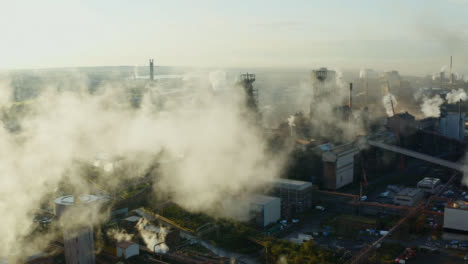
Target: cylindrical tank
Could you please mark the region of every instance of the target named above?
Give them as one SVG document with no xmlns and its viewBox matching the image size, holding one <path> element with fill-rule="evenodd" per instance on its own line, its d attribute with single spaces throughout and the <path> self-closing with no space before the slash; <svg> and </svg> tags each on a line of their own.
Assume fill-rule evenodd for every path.
<svg viewBox="0 0 468 264">
<path fill-rule="evenodd" d="M 93 230 L 91 225 L 83 225 L 82 223 L 75 225 L 72 223 L 63 223 L 65 260 L 67 264 L 95 264 Z M 86 205 L 96 202 L 99 197 L 92 195 L 78 195 L 80 196 L 67 195 L 56 199 L 54 205 L 54 212 L 57 218 L 61 218 L 65 212 L 75 206 L 84 206 L 83 211 L 86 207 Z M 62 221 L 69 221 L 65 219 L 62 219 Z M 78 214 L 79 212 L 73 212 Z"/>
</svg>

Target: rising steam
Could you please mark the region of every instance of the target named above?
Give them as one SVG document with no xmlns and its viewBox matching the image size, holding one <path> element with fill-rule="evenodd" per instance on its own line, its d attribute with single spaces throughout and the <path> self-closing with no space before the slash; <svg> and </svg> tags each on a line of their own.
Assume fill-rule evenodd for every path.
<svg viewBox="0 0 468 264">
<path fill-rule="evenodd" d="M 151 225 L 142 217 L 138 222 L 136 226 L 140 234 L 148 249 L 156 253 L 165 254 L 169 249 L 165 242 L 165 239 L 167 235 L 167 229 L 161 226 L 157 228 Z"/>
<path fill-rule="evenodd" d="M 217 215 L 222 207 L 218 205 L 223 199 L 254 191 L 278 175 L 283 160 L 275 158 L 266 151 L 266 143 L 258 128 L 245 114 L 245 102 L 242 89 L 231 89 L 229 99 L 206 92 L 207 75 L 199 75 L 173 87 L 189 90 L 191 96 L 182 96 L 175 98 L 166 98 L 164 105 L 154 105 L 151 96 L 153 87 L 144 87 L 141 106 L 136 109 L 129 104 L 129 89 L 134 83 L 111 82 L 103 83 L 98 89 L 100 93 L 90 94 L 86 79 L 76 74 L 73 80 L 55 81 L 44 80 L 41 95 L 26 107 L 18 121 L 22 129 L 14 134 L 0 125 L 0 210 L 8 213 L 3 216 L 0 228 L 0 256 L 12 256 L 29 254 L 46 246 L 51 238 L 43 236 L 33 241 L 27 237 L 35 227 L 33 223 L 33 214 L 45 204 L 50 205 L 55 197 L 72 193 L 99 193 L 103 185 L 111 194 L 134 179 L 141 177 L 150 172 L 157 194 L 167 196 L 187 210 Z M 111 157 L 119 157 L 121 165 L 109 167 L 98 163 L 95 170 L 104 169 L 96 179 L 91 179 L 86 164 L 93 165 L 97 153 L 106 153 Z M 71 224 L 86 221 L 89 225 L 94 218 L 105 222 L 108 210 L 95 212 L 101 216 L 90 219 L 70 217 Z M 8 82 L 0 82 L 0 98 L 9 98 L 12 90 Z M 167 162 L 159 162 L 157 173 L 150 170 L 162 154 Z M 11 111 L 6 105 L 2 105 L 3 110 Z"/>
<path fill-rule="evenodd" d="M 431 98 L 429 98 L 424 96 L 423 98 L 423 102 L 421 105 L 421 110 L 425 117 L 439 117 L 441 112 L 440 110 L 440 106 L 444 103 L 444 100 L 438 95 L 435 96 Z"/>
<path fill-rule="evenodd" d="M 459 89 L 457 90 L 453 90 L 449 93 L 447 94 L 446 98 L 449 104 L 452 104 L 457 103 L 460 101 L 464 101 L 467 99 L 467 95 L 465 91 L 463 89 Z"/>
<path fill-rule="evenodd" d="M 107 236 L 116 240 L 120 242 L 121 241 L 131 241 L 133 238 L 133 234 L 128 234 L 125 230 L 109 229 L 106 234 L 107 234 Z"/>
</svg>

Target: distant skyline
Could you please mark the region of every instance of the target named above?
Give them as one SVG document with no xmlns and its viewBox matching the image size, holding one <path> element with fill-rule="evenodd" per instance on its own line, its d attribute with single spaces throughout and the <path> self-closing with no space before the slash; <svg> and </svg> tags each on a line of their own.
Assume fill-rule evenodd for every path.
<svg viewBox="0 0 468 264">
<path fill-rule="evenodd" d="M 155 65 L 218 67 L 270 67 L 311 68 L 325 66 L 332 68 L 349 69 L 373 68 L 377 70 L 398 70 L 404 74 L 426 74 L 435 73 L 448 64 L 450 55 L 454 55 L 454 71 L 468 75 L 468 0 L 420 0 L 406 1 L 400 0 L 322 1 L 300 0 L 293 1 L 265 0 L 250 1 L 178 0 L 169 1 L 147 0 L 132 1 L 128 0 L 36 1 L 3 1 L 0 5 L 0 30 L 2 37 L 0 44 L 0 69 L 135 65 L 146 65 L 149 58 L 155 58 Z"/>
</svg>

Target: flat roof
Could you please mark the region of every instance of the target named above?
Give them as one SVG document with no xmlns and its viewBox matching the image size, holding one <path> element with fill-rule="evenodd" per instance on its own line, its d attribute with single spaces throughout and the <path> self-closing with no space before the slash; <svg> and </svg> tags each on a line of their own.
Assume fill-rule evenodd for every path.
<svg viewBox="0 0 468 264">
<path fill-rule="evenodd" d="M 273 184 L 277 186 L 278 187 L 292 189 L 299 190 L 303 190 L 313 186 L 311 182 L 302 181 L 287 179 L 280 178 L 278 179 L 273 180 Z"/>
<path fill-rule="evenodd" d="M 440 179 L 439 178 L 425 177 L 425 178 L 418 182 L 418 186 L 419 185 L 434 186 L 440 183 Z"/>
<path fill-rule="evenodd" d="M 137 244 L 131 241 L 121 241 L 117 243 L 116 246 L 120 248 L 125 248 L 125 249 L 135 244 Z"/>
<path fill-rule="evenodd" d="M 413 197 L 422 192 L 420 189 L 412 188 L 404 188 L 404 189 L 397 193 L 396 195 L 399 196 L 404 196 Z"/>
<path fill-rule="evenodd" d="M 458 200 L 451 203 L 447 203 L 446 207 L 448 208 L 455 209 L 464 210 L 468 210 L 468 203 L 460 200 Z"/>
<path fill-rule="evenodd" d="M 56 204 L 69 205 L 73 205 L 74 203 L 74 195 L 68 195 L 60 197 L 54 200 Z M 98 197 L 94 195 L 90 195 L 89 194 L 85 195 L 79 195 L 78 197 L 81 203 L 83 204 L 87 204 L 98 200 Z"/>
<path fill-rule="evenodd" d="M 275 200 L 279 200 L 281 199 L 277 197 L 255 194 L 247 196 L 247 199 L 251 204 L 264 205 L 269 203 Z"/>
</svg>

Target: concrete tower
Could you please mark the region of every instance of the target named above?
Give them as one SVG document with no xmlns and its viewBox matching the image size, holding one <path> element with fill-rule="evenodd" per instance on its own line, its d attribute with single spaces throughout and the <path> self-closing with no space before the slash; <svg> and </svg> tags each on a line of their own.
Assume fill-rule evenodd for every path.
<svg viewBox="0 0 468 264">
<path fill-rule="evenodd" d="M 338 88 L 336 84 L 336 72 L 323 67 L 312 71 L 311 75 L 312 85 L 312 95 L 309 112 L 310 117 L 312 117 L 314 112 L 315 103 L 320 102 L 325 99 L 337 92 Z"/>
<path fill-rule="evenodd" d="M 149 60 L 150 72 L 150 80 L 154 80 L 154 60 L 152 59 Z"/>
<path fill-rule="evenodd" d="M 63 230 L 65 258 L 67 264 L 95 264 L 93 230 L 91 225 L 73 223 L 73 217 L 66 213 L 75 210 L 71 213 L 79 213 L 81 216 L 86 215 L 87 207 L 95 206 L 98 199 L 95 195 L 82 195 L 78 196 L 68 195 L 56 199 L 54 205 L 54 213 L 61 221 Z"/>
<path fill-rule="evenodd" d="M 241 74 L 239 80 L 238 84 L 243 87 L 244 90 L 246 95 L 247 103 L 247 107 L 252 110 L 257 111 L 258 109 L 258 90 L 253 87 L 253 83 L 256 79 L 256 78 L 255 74 L 251 74 L 247 73 L 245 74 Z"/>
</svg>

